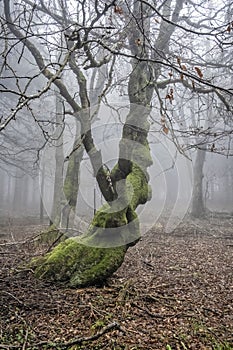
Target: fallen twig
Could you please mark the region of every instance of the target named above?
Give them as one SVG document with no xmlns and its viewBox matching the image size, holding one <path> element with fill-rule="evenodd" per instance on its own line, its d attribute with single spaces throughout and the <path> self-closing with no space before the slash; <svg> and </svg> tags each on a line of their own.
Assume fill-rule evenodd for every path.
<svg viewBox="0 0 233 350">
<path fill-rule="evenodd" d="M 114 322 L 109 324 L 101 330 L 95 334 L 91 336 L 87 337 L 76 337 L 69 341 L 60 343 L 58 342 L 51 342 L 43 341 L 36 343 L 27 345 L 32 348 L 37 348 L 41 349 L 42 346 L 46 346 L 48 348 L 58 348 L 65 349 L 71 346 L 75 345 L 79 345 L 85 342 L 88 342 L 96 340 L 108 332 L 114 329 L 120 329 L 120 325 L 116 322 Z M 10 345 L 0 344 L 0 349 L 18 349 L 22 347 L 21 345 Z"/>
<path fill-rule="evenodd" d="M 0 247 L 4 247 L 9 246 L 18 245 L 35 242 L 38 241 L 41 235 L 41 233 L 37 234 L 36 236 L 28 238 L 28 239 L 20 241 L 14 241 L 2 243 L 0 243 Z"/>
<path fill-rule="evenodd" d="M 92 336 L 87 337 L 83 337 L 73 338 L 72 340 L 62 343 L 49 343 L 45 344 L 49 347 L 53 347 L 55 346 L 57 347 L 66 348 L 70 346 L 81 344 L 85 342 L 93 341 L 97 339 L 102 336 L 108 332 L 113 329 L 119 329 L 119 324 L 116 322 L 114 322 L 109 324 L 100 331 L 95 334 Z M 39 345 L 41 346 L 43 344 L 39 343 L 41 344 L 36 344 L 36 346 Z"/>
<path fill-rule="evenodd" d="M 2 291 L 1 292 L 6 294 L 10 296 L 15 300 L 21 305 L 24 305 L 24 303 L 12 294 L 11 293 L 4 290 Z"/>
<path fill-rule="evenodd" d="M 18 346 L 10 345 L 0 344 L 0 349 L 7 349 L 5 350 L 10 349 L 16 349 L 20 347 Z"/>
<path fill-rule="evenodd" d="M 64 235 L 63 231 L 61 234 L 60 232 L 60 234 L 52 243 L 46 251 L 45 253 L 47 254 L 47 253 L 51 251 L 51 249 L 55 246 L 58 241 L 59 243 L 59 241 Z"/>
<path fill-rule="evenodd" d="M 26 350 L 26 348 L 28 337 L 29 332 L 28 327 L 26 331 L 24 343 L 22 347 L 22 350 Z"/>
</svg>

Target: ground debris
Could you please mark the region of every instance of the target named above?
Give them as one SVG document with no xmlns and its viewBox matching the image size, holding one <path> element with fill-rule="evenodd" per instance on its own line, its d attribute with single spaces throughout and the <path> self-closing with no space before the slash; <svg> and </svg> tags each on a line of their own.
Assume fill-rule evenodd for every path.
<svg viewBox="0 0 233 350">
<path fill-rule="evenodd" d="M 35 279 L 32 270 L 23 268 L 23 263 L 37 253 L 39 248 L 34 246 L 33 239 L 41 230 L 40 226 L 32 226 L 32 241 L 22 234 L 23 227 L 10 227 L 14 239 L 18 237 L 17 230 L 21 232 L 20 240 L 26 242 L 19 244 L 0 245 L 0 349 L 37 349 L 40 343 L 39 349 L 59 349 L 66 344 L 66 349 L 120 350 L 153 349 L 199 349 L 228 350 L 233 349 L 233 248 L 233 227 L 231 218 L 209 218 L 203 221 L 199 220 L 183 222 L 173 233 L 167 234 L 163 233 L 163 224 L 149 231 L 136 246 L 129 249 L 123 265 L 102 288 L 69 289 L 64 287 Z M 29 225 L 24 232 L 29 232 Z"/>
</svg>

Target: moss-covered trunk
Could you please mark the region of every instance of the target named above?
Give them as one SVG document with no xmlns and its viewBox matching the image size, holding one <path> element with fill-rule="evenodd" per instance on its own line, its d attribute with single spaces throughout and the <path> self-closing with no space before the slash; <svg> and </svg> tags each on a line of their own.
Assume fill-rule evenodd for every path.
<svg viewBox="0 0 233 350">
<path fill-rule="evenodd" d="M 119 190 L 120 198 L 113 202 L 102 207 L 95 215 L 87 233 L 81 236 L 74 238 L 69 238 L 55 247 L 51 252 L 40 258 L 33 261 L 36 277 L 48 279 L 55 281 L 64 283 L 72 287 L 80 287 L 99 284 L 103 283 L 114 272 L 120 267 L 124 259 L 125 254 L 129 246 L 134 245 L 140 237 L 139 224 L 135 210 L 138 205 L 146 202 L 150 195 L 150 191 L 147 183 L 148 179 L 143 172 L 137 165 L 133 165 L 132 170 Z"/>
<path fill-rule="evenodd" d="M 89 156 L 98 185 L 107 203 L 97 211 L 87 232 L 81 236 L 68 239 L 57 246 L 45 256 L 34 262 L 36 276 L 40 278 L 47 278 L 65 283 L 73 287 L 87 286 L 102 283 L 117 270 L 122 263 L 127 249 L 138 241 L 140 237 L 139 222 L 136 211 L 138 205 L 147 203 L 151 196 L 150 189 L 148 184 L 149 178 L 147 169 L 152 163 L 147 137 L 149 129 L 148 119 L 153 91 L 150 85 L 151 76 L 151 66 L 146 62 L 141 62 L 132 59 L 132 70 L 128 84 L 128 92 L 130 104 L 130 109 L 125 122 L 120 143 L 118 162 L 110 173 L 103 165 L 101 152 L 96 149 L 92 135 L 90 116 L 85 112 L 89 105 L 86 80 L 72 57 L 70 65 L 77 78 L 80 89 L 79 94 L 83 109 L 81 135 L 85 149 Z M 137 39 L 143 36 L 134 24 L 128 34 L 130 48 L 133 54 L 146 57 L 144 47 L 137 45 Z M 135 8 L 135 15 L 138 15 L 140 9 L 136 3 Z M 149 22 L 145 21 L 143 25 L 147 27 Z"/>
<path fill-rule="evenodd" d="M 80 167 L 83 156 L 84 149 L 81 141 L 78 137 L 76 132 L 76 140 L 74 143 L 73 149 L 67 160 L 68 160 L 68 164 L 65 178 L 64 183 L 63 190 L 65 197 L 65 202 L 63 205 L 61 221 L 61 227 L 68 229 L 69 227 L 73 227 L 73 221 L 75 214 L 76 207 L 79 188 L 80 182 Z"/>
<path fill-rule="evenodd" d="M 88 230 L 84 235 L 74 238 L 70 238 L 56 246 L 51 252 L 34 262 L 36 276 L 40 278 L 46 278 L 65 283 L 73 287 L 78 287 L 102 283 L 122 264 L 126 252 L 129 246 L 136 244 L 140 237 L 139 223 L 136 211 L 137 206 L 145 203 L 150 199 L 149 176 L 146 170 L 152 163 L 147 137 L 149 126 L 147 119 L 150 111 L 145 105 L 150 101 L 151 96 L 146 88 L 148 79 L 147 68 L 144 64 L 138 64 L 134 69 L 129 82 L 130 86 L 129 93 L 130 98 L 134 103 L 139 101 L 141 105 L 132 104 L 124 126 L 120 147 L 120 153 L 118 162 L 109 175 L 102 167 L 97 180 L 101 181 L 101 176 L 105 177 L 104 181 L 112 187 L 113 199 L 97 211 Z M 111 192 L 105 190 L 105 195 Z"/>
</svg>

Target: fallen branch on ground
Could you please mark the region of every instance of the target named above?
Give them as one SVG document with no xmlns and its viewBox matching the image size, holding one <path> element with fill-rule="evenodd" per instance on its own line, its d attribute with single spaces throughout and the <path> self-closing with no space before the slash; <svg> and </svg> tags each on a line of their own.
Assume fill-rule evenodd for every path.
<svg viewBox="0 0 233 350">
<path fill-rule="evenodd" d="M 101 330 L 95 334 L 91 336 L 87 337 L 76 337 L 69 341 L 60 343 L 58 342 L 51 342 L 43 341 L 36 343 L 32 344 L 28 344 L 29 347 L 42 349 L 41 348 L 42 346 L 46 346 L 48 348 L 58 348 L 65 349 L 71 346 L 75 345 L 79 345 L 83 343 L 92 341 L 96 340 L 105 334 L 114 329 L 120 329 L 120 325 L 116 322 L 114 322 L 109 324 Z M 10 345 L 0 344 L 0 349 L 17 349 L 21 348 L 21 345 Z"/>
</svg>

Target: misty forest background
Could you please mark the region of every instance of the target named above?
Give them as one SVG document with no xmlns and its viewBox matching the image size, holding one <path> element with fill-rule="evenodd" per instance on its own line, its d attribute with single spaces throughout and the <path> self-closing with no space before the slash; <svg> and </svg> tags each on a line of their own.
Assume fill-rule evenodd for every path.
<svg viewBox="0 0 233 350">
<path fill-rule="evenodd" d="M 145 42 L 145 51 L 152 63 L 159 57 L 159 77 L 152 77 L 153 82 L 157 79 L 152 100 L 151 127 L 149 141 L 154 164 L 150 172 L 152 190 L 153 194 L 150 207 L 144 220 L 156 219 L 161 215 L 168 215 L 174 204 L 180 190 L 177 185 L 178 173 L 175 165 L 177 158 L 188 157 L 193 173 L 193 189 L 197 204 L 191 202 L 187 211 L 197 217 L 203 215 L 205 210 L 232 213 L 233 203 L 232 112 L 232 1 L 219 2 L 210 1 L 194 5 L 190 2 L 165 1 L 157 4 L 155 9 L 151 3 L 138 2 L 133 11 L 150 23 L 143 23 L 151 28 L 149 34 L 141 33 L 140 22 L 135 29 L 135 38 Z M 13 37 L 4 19 L 4 5 L 1 1 L 1 55 L 0 59 L 1 75 L 1 107 L 0 192 L 1 196 L 0 209 L 0 217 L 6 220 L 12 218 L 40 218 L 41 222 L 47 222 L 49 217 L 56 215 L 52 212 L 56 199 L 55 170 L 50 172 L 48 163 L 52 162 L 53 168 L 64 167 L 63 182 L 67 168 L 55 158 L 55 151 L 50 148 L 63 148 L 60 153 L 64 159 L 69 153 L 75 138 L 74 118 L 64 98 L 53 84 L 47 88 L 45 78 L 22 39 Z M 93 41 L 89 45 L 89 53 L 85 47 L 77 63 L 86 75 L 90 105 L 112 106 L 117 101 L 121 105 L 128 105 L 127 81 L 131 68 L 129 49 L 124 41 L 128 34 L 127 29 L 132 23 L 127 23 L 124 15 L 134 7 L 133 2 L 118 4 L 113 3 L 100 20 L 100 28 L 93 29 Z M 88 18 L 83 2 L 71 3 L 67 7 L 64 1 L 54 1 L 49 11 L 44 2 L 35 6 L 28 0 L 9 5 L 13 17 L 20 19 L 20 29 L 23 37 L 27 37 L 38 46 L 47 66 L 56 73 L 56 63 L 61 61 L 66 52 L 68 39 L 74 40 L 76 15 L 80 22 L 85 19 L 87 26 L 96 15 L 95 2 L 89 2 Z M 104 200 L 93 176 L 93 172 L 88 156 L 84 155 L 80 178 L 82 194 L 79 190 L 76 212 L 79 217 L 92 217 L 95 206 L 99 207 Z M 109 106 L 108 116 L 101 119 L 101 112 L 92 125 L 94 136 L 96 131 L 103 133 L 97 144 L 121 134 L 122 126 L 120 126 L 116 116 L 111 119 Z M 65 65 L 60 77 L 68 87 L 70 95 L 79 101 L 79 89 L 71 66 Z M 65 136 L 65 143 L 69 143 L 68 149 L 61 146 L 63 142 L 58 135 L 72 126 L 70 142 Z M 42 164 L 43 151 L 51 153 L 46 165 Z M 93 61 L 88 62 L 90 52 L 97 57 L 96 68 Z M 107 130 L 107 125 L 109 121 L 118 125 Z M 116 149 L 112 159 L 117 158 L 118 145 L 113 145 Z M 141 41 L 133 44 L 143 51 Z M 190 184 L 188 189 L 183 187 L 182 192 L 190 192 Z M 100 37 L 103 42 L 94 43 Z M 157 214 L 152 216 L 151 209 Z M 154 48 L 149 47 L 155 41 Z M 142 5 L 144 13 L 140 13 Z M 120 31 L 125 27 L 125 33 Z M 100 7 L 105 5 L 100 2 Z"/>
</svg>

